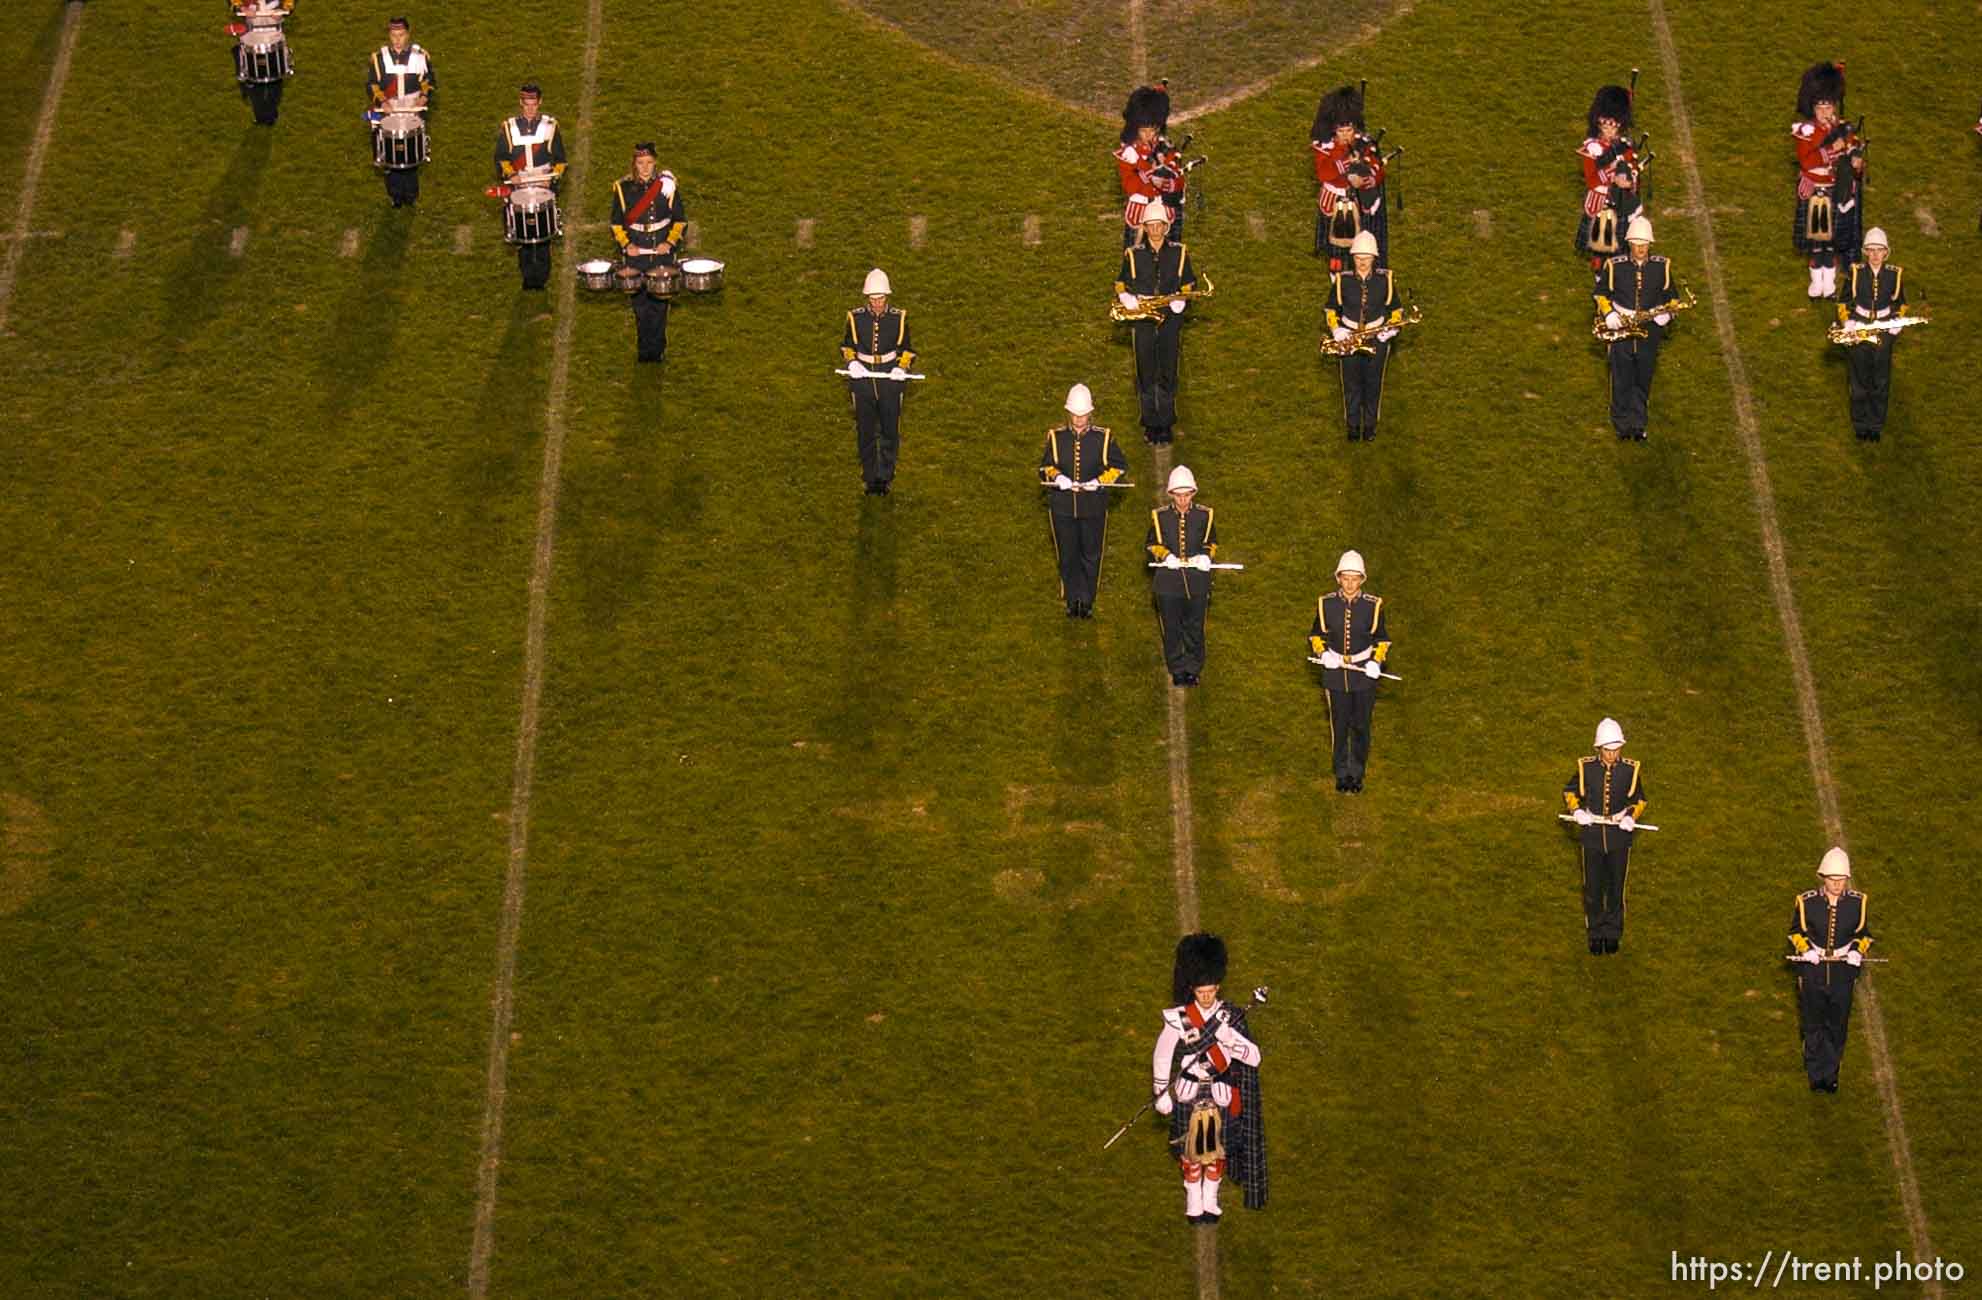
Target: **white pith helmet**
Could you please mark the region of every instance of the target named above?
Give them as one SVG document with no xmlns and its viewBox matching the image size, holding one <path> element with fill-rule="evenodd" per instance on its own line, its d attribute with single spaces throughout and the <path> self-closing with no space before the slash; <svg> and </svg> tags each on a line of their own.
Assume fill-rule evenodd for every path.
<svg viewBox="0 0 1982 1300">
<path fill-rule="evenodd" d="M 1089 415 L 1095 409 L 1091 393 L 1087 385 L 1077 383 L 1071 387 L 1066 397 L 1065 408 L 1069 413 L 1076 415 Z"/>
<path fill-rule="evenodd" d="M 1599 724 L 1596 731 L 1594 743 L 1596 748 L 1601 749 L 1617 746 L 1622 746 L 1626 741 L 1620 725 L 1613 718 L 1605 717 Z"/>
<path fill-rule="evenodd" d="M 1145 208 L 1141 220 L 1143 224 L 1159 221 L 1167 225 L 1174 223 L 1167 206 L 1160 199 L 1150 201 Z"/>
<path fill-rule="evenodd" d="M 875 267 L 867 275 L 863 284 L 863 294 L 867 296 L 888 296 L 892 292 L 890 280 L 884 270 Z"/>
<path fill-rule="evenodd" d="M 1654 242 L 1653 226 L 1649 219 L 1641 214 L 1633 217 L 1627 226 L 1626 243 L 1644 243 L 1649 244 Z"/>
<path fill-rule="evenodd" d="M 1865 233 L 1861 241 L 1863 247 L 1874 247 L 1889 248 L 1887 236 L 1883 229 L 1879 227 L 1873 227 Z"/>
<path fill-rule="evenodd" d="M 1379 246 L 1376 238 L 1372 232 L 1365 230 L 1358 233 L 1352 243 L 1350 250 L 1351 256 L 1377 256 L 1379 252 Z"/>
<path fill-rule="evenodd" d="M 1849 856 L 1843 848 L 1834 846 L 1825 853 L 1816 872 L 1819 877 L 1849 877 L 1851 873 Z"/>
<path fill-rule="evenodd" d="M 1195 492 L 1198 486 L 1192 471 L 1186 465 L 1178 465 L 1169 474 L 1165 491 L 1173 492 L 1186 490 Z"/>
<path fill-rule="evenodd" d="M 1363 558 L 1358 551 L 1351 549 L 1342 553 L 1335 570 L 1337 575 L 1344 573 L 1354 573 L 1360 576 L 1367 577 Z"/>
</svg>

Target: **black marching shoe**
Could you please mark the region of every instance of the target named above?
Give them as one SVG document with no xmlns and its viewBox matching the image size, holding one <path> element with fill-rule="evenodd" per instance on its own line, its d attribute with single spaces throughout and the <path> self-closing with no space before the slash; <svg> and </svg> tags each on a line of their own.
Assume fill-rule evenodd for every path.
<svg viewBox="0 0 1982 1300">
<path fill-rule="evenodd" d="M 1604 951 L 1603 941 L 1593 937 L 1588 940 L 1588 950 L 1591 955 L 1602 955 Z"/>
<path fill-rule="evenodd" d="M 1179 672 L 1173 672 L 1171 675 L 1173 687 L 1182 687 L 1188 684 L 1187 675 Z"/>
</svg>

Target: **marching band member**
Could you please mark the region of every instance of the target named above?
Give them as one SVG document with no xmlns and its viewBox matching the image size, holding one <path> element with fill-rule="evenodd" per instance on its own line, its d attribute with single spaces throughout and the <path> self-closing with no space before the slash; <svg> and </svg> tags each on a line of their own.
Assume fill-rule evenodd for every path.
<svg viewBox="0 0 1982 1300">
<path fill-rule="evenodd" d="M 243 95 L 249 103 L 257 125 L 271 126 L 277 122 L 286 75 L 265 81 L 249 81 L 250 70 L 245 50 L 238 43 L 235 52 L 236 74 Z M 235 20 L 228 30 L 238 36 L 252 31 L 281 30 L 286 20 L 293 12 L 295 0 L 234 0 L 231 6 Z"/>
<path fill-rule="evenodd" d="M 1147 205 L 1160 200 L 1172 210 L 1173 234 L 1181 239 L 1187 182 L 1180 157 L 1164 137 L 1170 107 L 1166 81 L 1153 86 L 1140 86 L 1132 93 L 1122 114 L 1124 125 L 1114 154 L 1120 184 L 1125 197 L 1123 243 L 1125 249 L 1137 242 Z"/>
<path fill-rule="evenodd" d="M 1633 217 L 1625 235 L 1629 253 L 1607 259 L 1597 277 L 1594 292 L 1596 308 L 1609 330 L 1622 326 L 1621 311 L 1640 311 L 1669 304 L 1676 299 L 1668 259 L 1650 254 L 1654 239 L 1651 221 L 1642 214 Z M 1648 403 L 1659 350 L 1672 314 L 1663 310 L 1644 323 L 1645 336 L 1619 338 L 1608 343 L 1612 388 L 1611 419 L 1619 440 L 1647 440 Z"/>
<path fill-rule="evenodd" d="M 1069 618 L 1090 618 L 1098 590 L 1109 502 L 1102 486 L 1119 481 L 1128 469 L 1128 459 L 1108 428 L 1092 424 L 1093 400 L 1088 386 L 1075 383 L 1065 399 L 1068 423 L 1048 430 L 1039 468 L 1041 484 L 1046 488 L 1049 522 L 1058 557 L 1061 592 Z"/>
<path fill-rule="evenodd" d="M 1338 589 L 1319 598 L 1309 637 L 1312 654 L 1321 657 L 1331 730 L 1334 775 L 1338 792 L 1359 793 L 1363 792 L 1378 679 L 1390 648 L 1383 599 L 1362 591 L 1366 571 L 1359 551 L 1344 551 L 1337 566 Z"/>
<path fill-rule="evenodd" d="M 1343 269 L 1342 258 L 1363 231 L 1371 233 L 1377 246 L 1376 265 L 1387 266 L 1387 213 L 1384 207 L 1385 165 L 1376 144 L 1364 133 L 1363 96 L 1356 88 L 1345 86 L 1322 97 L 1310 131 L 1314 170 L 1319 187 L 1317 253 L 1326 247 L 1331 272 Z"/>
<path fill-rule="evenodd" d="M 1180 465 L 1171 471 L 1165 488 L 1172 504 L 1153 510 L 1144 548 L 1159 567 L 1152 572 L 1153 589 L 1163 636 L 1165 661 L 1175 687 L 1197 686 L 1205 657 L 1204 631 L 1213 578 L 1211 568 L 1218 546 L 1213 510 L 1196 503 L 1197 483 L 1189 467 Z"/>
<path fill-rule="evenodd" d="M 494 156 L 500 179 L 506 182 L 521 175 L 548 175 L 549 188 L 555 193 L 567 165 L 564 142 L 556 118 L 540 114 L 541 90 L 535 82 L 527 82 L 518 88 L 519 114 L 504 120 L 499 130 Z M 518 245 L 517 254 L 523 289 L 540 290 L 547 286 L 551 269 L 551 251 L 548 243 Z"/>
<path fill-rule="evenodd" d="M 388 23 L 388 42 L 372 53 L 367 81 L 370 110 L 378 115 L 429 108 L 435 83 L 431 58 L 423 48 L 410 40 L 410 25 L 407 17 L 392 17 Z M 406 169 L 384 169 L 384 186 L 393 207 L 410 206 L 417 201 L 419 190 L 418 167 Z"/>
<path fill-rule="evenodd" d="M 1791 960 L 1804 968 L 1798 971 L 1799 1005 L 1805 1069 L 1812 1092 L 1836 1093 L 1856 979 L 1874 938 L 1867 925 L 1868 898 L 1849 886 L 1851 874 L 1849 856 L 1841 846 L 1827 850 L 1817 870 L 1821 886 L 1798 895 L 1791 914 L 1789 940 L 1793 953 Z"/>
<path fill-rule="evenodd" d="M 1331 272 L 1331 291 L 1325 310 L 1325 323 L 1334 340 L 1347 340 L 1355 330 L 1389 322 L 1369 343 L 1371 353 L 1352 352 L 1339 359 L 1349 441 L 1373 441 L 1376 437 L 1384 377 L 1392 342 L 1403 314 L 1390 270 L 1378 269 L 1379 248 L 1376 236 L 1367 229 L 1357 235 L 1350 248 L 1353 270 Z"/>
<path fill-rule="evenodd" d="M 1847 265 L 1857 257 L 1862 215 L 1859 209 L 1859 179 L 1865 166 L 1850 125 L 1842 120 L 1845 91 L 1843 64 L 1826 62 L 1814 65 L 1803 74 L 1798 101 L 1799 121 L 1791 127 L 1799 169 L 1793 237 L 1796 248 L 1807 255 L 1810 274 L 1808 296 L 1813 299 L 1836 294 L 1839 259 Z"/>
<path fill-rule="evenodd" d="M 610 227 L 628 265 L 643 271 L 675 263 L 677 248 L 685 226 L 685 209 L 674 175 L 667 170 L 657 170 L 655 145 L 645 141 L 633 147 L 633 172 L 614 183 Z M 669 300 L 643 289 L 628 296 L 636 323 L 637 362 L 659 362 L 666 355 Z"/>
<path fill-rule="evenodd" d="M 1648 802 L 1638 761 L 1620 757 L 1625 738 L 1617 721 L 1605 717 L 1597 727 L 1593 755 L 1581 759 L 1562 792 L 1565 804 L 1579 830 L 1588 949 L 1593 956 L 1618 952 L 1624 923 L 1626 881 L 1632 837 Z"/>
<path fill-rule="evenodd" d="M 1621 252 L 1621 236 L 1641 206 L 1636 186 L 1637 153 L 1626 135 L 1632 124 L 1632 94 L 1624 86 L 1605 85 L 1596 92 L 1588 114 L 1588 133 L 1579 150 L 1586 193 L 1576 239 L 1577 249 L 1591 258 L 1592 270 L 1601 270 L 1603 259 Z"/>
<path fill-rule="evenodd" d="M 1267 1194 L 1265 1150 L 1259 1077 L 1260 1049 L 1251 1037 L 1245 1011 L 1218 998 L 1228 963 L 1227 947 L 1218 936 L 1198 931 L 1179 940 L 1173 963 L 1173 1005 L 1162 1011 L 1163 1026 L 1151 1058 L 1156 1112 L 1169 1118 L 1170 1143 L 1183 1174 L 1186 1220 L 1200 1227 L 1216 1226 L 1221 1216 L 1220 1191 L 1227 1172 L 1241 1184 L 1247 1209 L 1264 1208 Z"/>
<path fill-rule="evenodd" d="M 1152 444 L 1170 443 L 1176 418 L 1175 397 L 1179 371 L 1182 315 L 1188 305 L 1186 298 L 1175 296 L 1168 298 L 1161 320 L 1132 320 L 1136 379 L 1144 437 Z M 1153 199 L 1142 211 L 1142 239 L 1124 252 L 1114 289 L 1124 308 L 1136 309 L 1140 297 L 1175 295 L 1195 287 L 1197 278 L 1185 244 L 1165 238 L 1172 225 L 1170 213 L 1163 201 Z"/>
<path fill-rule="evenodd" d="M 907 375 L 915 359 L 904 310 L 890 306 L 891 284 L 885 272 L 877 267 L 869 272 L 862 286 L 866 304 L 848 312 L 841 347 L 857 434 L 858 449 L 868 495 L 886 495 L 895 474 L 900 441 L 900 417 Z"/>
<path fill-rule="evenodd" d="M 1876 226 L 1865 233 L 1862 243 L 1863 261 L 1853 263 L 1838 294 L 1837 313 L 1840 323 L 1869 322 L 1900 314 L 1906 302 L 1902 268 L 1889 263 L 1888 241 L 1884 230 Z M 1886 416 L 1890 390 L 1894 334 L 1883 333 L 1873 342 L 1846 347 L 1851 418 L 1857 439 L 1879 442 Z"/>
</svg>

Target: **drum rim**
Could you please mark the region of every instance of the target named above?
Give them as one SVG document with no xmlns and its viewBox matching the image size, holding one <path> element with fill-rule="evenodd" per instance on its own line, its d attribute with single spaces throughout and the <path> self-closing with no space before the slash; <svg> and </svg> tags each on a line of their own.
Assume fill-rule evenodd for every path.
<svg viewBox="0 0 1982 1300">
<path fill-rule="evenodd" d="M 680 263 L 679 268 L 685 274 L 708 274 L 722 270 L 726 264 L 721 261 L 705 257 L 690 259 Z"/>
</svg>

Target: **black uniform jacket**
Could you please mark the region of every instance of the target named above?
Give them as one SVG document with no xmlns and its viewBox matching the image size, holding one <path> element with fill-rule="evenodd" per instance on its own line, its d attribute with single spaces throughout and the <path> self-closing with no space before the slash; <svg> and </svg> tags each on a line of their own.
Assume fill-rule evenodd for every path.
<svg viewBox="0 0 1982 1300">
<path fill-rule="evenodd" d="M 1664 305 L 1678 297 L 1672 287 L 1669 263 L 1663 256 L 1648 255 L 1642 267 L 1635 263 L 1627 253 L 1608 258 L 1596 279 L 1594 293 L 1597 309 L 1600 314 L 1614 310 L 1639 311 Z"/>
<path fill-rule="evenodd" d="M 375 106 L 382 105 L 390 99 L 408 95 L 424 93 L 430 97 L 429 106 L 436 86 L 430 55 L 416 43 L 409 42 L 405 55 L 396 56 L 397 63 L 406 64 L 417 51 L 425 63 L 424 69 L 418 73 L 394 68 L 395 58 L 389 44 L 378 48 L 371 56 L 367 82 L 371 103 Z"/>
<path fill-rule="evenodd" d="M 1888 263 L 1875 273 L 1866 263 L 1854 263 L 1850 269 L 1849 276 L 1841 283 L 1838 298 L 1838 317 L 1841 322 L 1853 317 L 1866 321 L 1885 318 L 1900 313 L 1906 302 L 1903 284 L 1903 268 Z"/>
<path fill-rule="evenodd" d="M 657 170 L 652 181 L 643 182 L 630 173 L 615 182 L 610 220 L 612 233 L 621 250 L 633 244 L 652 249 L 664 242 L 678 246 L 685 224 L 685 207 L 673 174 L 664 170 Z M 629 215 L 656 182 L 662 187 L 636 221 Z"/>
<path fill-rule="evenodd" d="M 1359 666 L 1366 661 L 1384 662 L 1390 648 L 1383 599 L 1363 590 L 1348 601 L 1339 590 L 1319 597 L 1316 616 L 1310 634 L 1310 647 L 1316 656 L 1330 648 L 1358 667 L 1323 671 L 1324 683 L 1329 689 L 1361 692 L 1375 689 L 1376 683 Z"/>
<path fill-rule="evenodd" d="M 1091 480 L 1112 484 L 1122 478 L 1128 470 L 1127 457 L 1106 427 L 1091 424 L 1085 432 L 1077 434 L 1067 425 L 1048 430 L 1039 468 L 1041 483 L 1050 486 L 1057 475 L 1064 474 L 1076 484 Z M 1066 517 L 1092 517 L 1104 514 L 1107 506 L 1106 494 L 1053 489 L 1046 494 L 1051 513 Z"/>
<path fill-rule="evenodd" d="M 1183 289 L 1194 287 L 1197 279 L 1185 244 L 1167 240 L 1160 250 L 1153 250 L 1140 241 L 1124 252 L 1115 287 L 1116 294 L 1127 292 L 1142 296 L 1172 295 Z"/>
<path fill-rule="evenodd" d="M 555 119 L 545 114 L 527 124 L 519 117 L 506 118 L 499 130 L 494 153 L 495 160 L 500 176 L 506 178 L 528 168 L 549 166 L 552 170 L 554 183 L 561 180 L 567 164 L 563 135 Z M 549 127 L 547 142 L 533 140 L 547 122 Z"/>
<path fill-rule="evenodd" d="M 1572 812 L 1583 807 L 1598 817 L 1616 817 L 1628 812 L 1635 820 L 1643 816 L 1647 795 L 1638 760 L 1620 756 L 1613 766 L 1606 768 L 1600 755 L 1591 755 L 1579 759 L 1574 776 L 1565 784 L 1563 793 L 1567 809 Z M 1610 840 L 1616 837 L 1627 848 L 1633 834 L 1614 827 L 1595 825 L 1580 829 L 1584 842 L 1614 848 Z"/>
<path fill-rule="evenodd" d="M 1194 501 L 1188 511 L 1180 515 L 1173 505 L 1153 510 L 1145 545 L 1151 559 L 1158 562 L 1174 553 L 1184 560 L 1201 553 L 1216 559 L 1217 539 L 1213 510 Z M 1155 593 L 1163 595 L 1209 596 L 1213 574 L 1186 568 L 1177 570 L 1152 569 Z"/>
<path fill-rule="evenodd" d="M 1325 323 L 1331 331 L 1339 325 L 1353 329 L 1383 323 L 1395 324 L 1402 319 L 1402 310 L 1398 307 L 1391 272 L 1386 269 L 1374 269 L 1367 278 L 1359 277 L 1352 271 L 1334 273 L 1331 277 L 1331 290 L 1326 309 Z"/>
<path fill-rule="evenodd" d="M 897 365 L 911 370 L 915 357 L 904 310 L 891 305 L 877 315 L 864 305 L 847 313 L 841 348 L 842 362 L 861 361 L 868 369 L 886 371 Z"/>
<path fill-rule="evenodd" d="M 1789 941 L 1794 951 L 1800 954 L 1815 946 L 1830 952 L 1850 944 L 1862 954 L 1868 951 L 1874 941 L 1867 922 L 1867 896 L 1848 887 L 1833 904 L 1819 888 L 1807 891 L 1798 896 L 1791 915 Z M 1839 969 L 1855 974 L 1854 969 L 1840 964 Z"/>
</svg>

